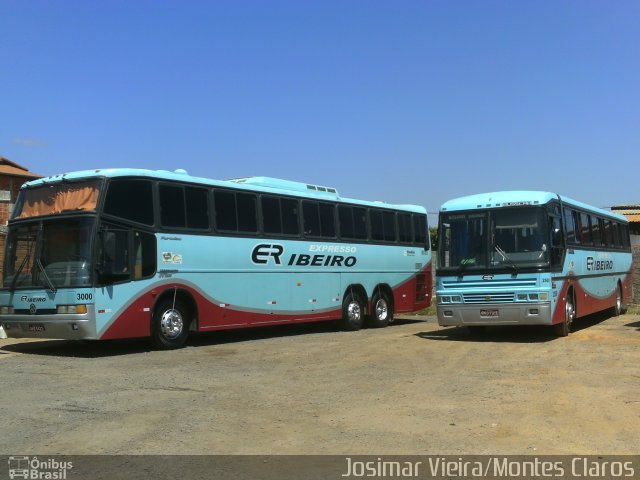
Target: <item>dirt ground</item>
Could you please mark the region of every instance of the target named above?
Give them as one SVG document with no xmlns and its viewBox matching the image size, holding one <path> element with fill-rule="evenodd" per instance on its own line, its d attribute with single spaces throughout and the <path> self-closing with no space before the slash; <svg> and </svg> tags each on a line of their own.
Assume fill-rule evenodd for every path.
<svg viewBox="0 0 640 480">
<path fill-rule="evenodd" d="M 491 328 L 482 336 L 473 336 L 464 329 L 438 327 L 434 317 L 403 316 L 392 327 L 343 333 L 326 323 L 211 333 L 192 338 L 185 349 L 174 351 L 152 351 L 145 340 L 82 343 L 62 341 L 0 340 L 1 415 L 0 448 L 2 454 L 358 454 L 637 454 L 640 450 L 640 316 L 626 315 L 618 317 L 597 316 L 575 322 L 577 330 L 566 338 L 555 338 L 550 330 L 539 327 Z"/>
</svg>

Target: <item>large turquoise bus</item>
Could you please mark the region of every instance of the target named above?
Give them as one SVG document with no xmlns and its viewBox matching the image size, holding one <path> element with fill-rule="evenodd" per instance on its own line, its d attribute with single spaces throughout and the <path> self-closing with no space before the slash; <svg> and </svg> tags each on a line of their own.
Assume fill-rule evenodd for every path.
<svg viewBox="0 0 640 480">
<path fill-rule="evenodd" d="M 394 319 L 394 313 L 415 311 L 428 307 L 431 295 L 431 257 L 426 212 L 423 207 L 343 199 L 334 188 L 263 177 L 218 181 L 192 177 L 181 169 L 174 172 L 131 169 L 111 169 L 71 173 L 29 182 L 22 187 L 8 229 L 0 304 L 0 319 L 8 336 L 71 339 L 111 339 L 149 336 L 159 348 L 176 348 L 184 345 L 189 332 L 326 320 L 340 320 L 344 329 L 357 330 L 364 326 L 384 327 Z"/>
<path fill-rule="evenodd" d="M 439 324 L 443 326 L 467 326 L 474 332 L 490 325 L 553 325 L 558 335 L 568 336 L 574 319 L 609 308 L 618 315 L 632 296 L 632 260 L 628 222 L 623 216 L 548 192 L 522 191 L 504 191 L 467 196 L 451 200 L 442 205 L 439 215 L 439 238 L 436 277 L 437 312 Z"/>
</svg>

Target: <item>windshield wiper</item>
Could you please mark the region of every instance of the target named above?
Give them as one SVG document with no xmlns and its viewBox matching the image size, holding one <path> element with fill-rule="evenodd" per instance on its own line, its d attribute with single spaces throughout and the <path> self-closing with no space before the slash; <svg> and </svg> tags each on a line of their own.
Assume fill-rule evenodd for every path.
<svg viewBox="0 0 640 480">
<path fill-rule="evenodd" d="M 14 276 L 11 283 L 11 290 L 15 290 L 15 286 L 18 278 L 24 268 L 30 257 L 30 253 L 27 253 L 24 258 Z"/>
<path fill-rule="evenodd" d="M 507 260 L 514 271 L 517 274 L 519 270 L 517 266 L 505 251 L 496 243 L 494 243 L 494 248 L 503 258 L 503 260 Z"/>
<path fill-rule="evenodd" d="M 460 263 L 457 273 L 458 276 L 461 277 L 463 276 L 463 272 L 471 265 L 475 265 L 476 263 L 476 259 L 474 258 L 464 258 Z"/>
<path fill-rule="evenodd" d="M 41 272 L 46 282 L 48 287 L 51 291 L 52 293 L 56 293 L 57 289 L 56 288 L 48 276 L 46 272 L 44 267 L 41 262 L 40 259 L 37 259 L 36 264 L 39 269 Z"/>
</svg>

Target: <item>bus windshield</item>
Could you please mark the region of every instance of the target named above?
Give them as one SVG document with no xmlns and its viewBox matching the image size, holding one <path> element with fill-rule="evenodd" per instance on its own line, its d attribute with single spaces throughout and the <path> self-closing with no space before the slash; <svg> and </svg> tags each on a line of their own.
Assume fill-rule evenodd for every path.
<svg viewBox="0 0 640 480">
<path fill-rule="evenodd" d="M 91 255 L 92 247 L 91 242 L 94 219 L 88 218 L 77 218 L 25 223 L 11 227 L 7 240 L 7 246 L 3 278 L 3 286 L 10 289 L 42 287 L 52 290 L 62 287 L 86 287 L 91 285 Z"/>
<path fill-rule="evenodd" d="M 97 206 L 100 184 L 98 180 L 48 184 L 21 190 L 14 213 L 14 219 L 20 219 L 70 212 L 81 212 L 95 211 Z"/>
<path fill-rule="evenodd" d="M 545 209 L 541 207 L 528 207 L 526 208 L 508 208 L 485 211 L 442 213 L 441 218 L 441 234 L 439 262 L 441 268 L 457 270 L 461 273 L 468 269 L 510 269 L 516 271 L 522 267 L 539 267 L 548 265 L 548 229 Z"/>
</svg>

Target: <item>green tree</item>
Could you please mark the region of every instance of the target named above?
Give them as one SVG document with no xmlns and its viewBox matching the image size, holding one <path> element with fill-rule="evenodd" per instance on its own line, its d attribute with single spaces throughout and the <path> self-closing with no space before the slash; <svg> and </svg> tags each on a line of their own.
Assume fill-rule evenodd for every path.
<svg viewBox="0 0 640 480">
<path fill-rule="evenodd" d="M 438 242 L 437 231 L 438 231 L 437 227 L 430 227 L 429 230 L 431 243 L 431 247 L 433 251 L 437 251 Z"/>
</svg>

